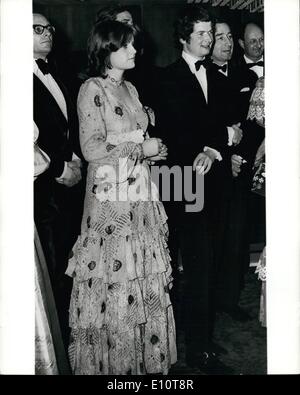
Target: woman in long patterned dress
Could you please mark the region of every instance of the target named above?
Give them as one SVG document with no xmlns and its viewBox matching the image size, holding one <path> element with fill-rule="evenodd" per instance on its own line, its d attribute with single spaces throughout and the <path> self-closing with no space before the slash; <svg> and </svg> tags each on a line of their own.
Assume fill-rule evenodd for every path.
<svg viewBox="0 0 300 395">
<path fill-rule="evenodd" d="M 167 232 L 166 215 L 162 204 L 158 199 L 157 189 L 150 179 L 147 157 L 155 161 L 166 157 L 167 150 L 159 138 L 144 138 L 149 120 L 134 86 L 123 78 L 124 71 L 134 67 L 135 50 L 133 46 L 134 28 L 118 22 L 105 22 L 94 26 L 89 39 L 88 48 L 91 78 L 82 85 L 78 98 L 78 112 L 80 124 L 80 139 L 82 151 L 89 164 L 88 169 L 85 202 L 81 233 L 73 249 L 73 255 L 70 259 L 67 274 L 73 277 L 73 287 L 70 308 L 70 325 L 72 329 L 69 350 L 69 355 L 73 373 L 94 375 L 111 374 L 149 374 L 160 373 L 167 374 L 171 365 L 176 362 L 175 324 L 169 294 L 172 279 L 170 261 L 167 246 Z"/>
</svg>

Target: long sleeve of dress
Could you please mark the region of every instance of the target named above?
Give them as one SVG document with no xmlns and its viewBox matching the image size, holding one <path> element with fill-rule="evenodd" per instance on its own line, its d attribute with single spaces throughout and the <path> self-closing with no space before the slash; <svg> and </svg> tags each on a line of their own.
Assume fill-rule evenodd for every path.
<svg viewBox="0 0 300 395">
<path fill-rule="evenodd" d="M 104 159 L 106 163 L 113 165 L 117 164 L 119 158 L 125 158 L 131 156 L 132 159 L 142 157 L 142 149 L 141 145 L 130 141 L 121 143 L 117 145 L 113 145 L 107 141 L 107 121 L 105 118 L 105 107 L 107 103 L 105 100 L 105 94 L 103 88 L 93 79 L 91 79 L 82 85 L 79 94 L 77 103 L 78 111 L 81 149 L 84 157 L 88 162 L 97 162 Z"/>
</svg>

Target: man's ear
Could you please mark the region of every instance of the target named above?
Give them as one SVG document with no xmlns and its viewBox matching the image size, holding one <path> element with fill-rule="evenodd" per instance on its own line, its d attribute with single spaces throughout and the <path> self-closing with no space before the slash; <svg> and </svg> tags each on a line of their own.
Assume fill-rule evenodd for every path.
<svg viewBox="0 0 300 395">
<path fill-rule="evenodd" d="M 244 40 L 240 39 L 239 38 L 238 42 L 242 49 L 246 49 L 245 48 Z"/>
<path fill-rule="evenodd" d="M 185 40 L 181 38 L 180 37 L 179 41 L 183 46 L 186 42 L 186 40 Z"/>
</svg>

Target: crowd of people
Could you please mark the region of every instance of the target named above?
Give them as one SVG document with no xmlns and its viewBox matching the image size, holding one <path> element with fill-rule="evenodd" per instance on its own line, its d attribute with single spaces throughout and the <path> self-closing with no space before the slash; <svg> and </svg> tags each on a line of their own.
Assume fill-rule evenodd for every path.
<svg viewBox="0 0 300 395">
<path fill-rule="evenodd" d="M 262 28 L 253 22 L 245 24 L 238 42 L 244 54 L 237 63 L 232 60 L 234 41 L 229 22 L 221 18 L 215 18 L 202 6 L 189 4 L 183 8 L 175 24 L 176 40 L 182 51 L 180 59 L 156 73 L 151 103 L 140 101 L 150 96 L 143 89 L 143 61 L 138 62 L 138 74 L 134 72 L 136 58 L 143 56 L 140 37 L 142 33 L 126 7 L 109 7 L 98 11 L 88 39 L 88 69 L 80 75 L 81 82 L 76 106 L 49 58 L 55 37 L 55 28 L 43 14 L 33 14 L 33 63 L 35 147 L 34 215 L 38 247 L 43 264 L 44 280 L 37 282 L 38 295 L 51 294 L 50 308 L 46 298 L 37 297 L 38 315 L 37 328 L 46 328 L 44 337 L 37 336 L 37 374 L 68 374 L 67 355 L 71 374 L 80 375 L 167 374 L 177 360 L 176 335 L 176 297 L 178 257 L 181 257 L 184 280 L 183 299 L 186 364 L 208 374 L 230 374 L 231 369 L 217 358 L 222 349 L 213 339 L 216 311 L 224 311 L 234 319 L 244 322 L 251 317 L 239 307 L 239 300 L 249 262 L 249 202 L 253 179 L 253 167 L 258 149 L 264 140 L 263 101 L 258 99 L 258 111 L 253 110 L 253 91 L 262 85 L 264 71 L 264 37 Z M 180 169 L 186 178 L 181 184 L 192 192 L 193 184 L 204 179 L 204 186 L 201 190 L 204 205 L 196 210 L 188 209 L 190 198 L 185 192 L 179 201 L 170 190 L 170 199 L 160 202 L 160 188 L 151 177 L 153 166 Z M 48 273 L 46 291 L 44 268 Z M 56 324 L 50 324 L 54 313 Z M 187 168 L 194 169 L 189 177 Z"/>
</svg>

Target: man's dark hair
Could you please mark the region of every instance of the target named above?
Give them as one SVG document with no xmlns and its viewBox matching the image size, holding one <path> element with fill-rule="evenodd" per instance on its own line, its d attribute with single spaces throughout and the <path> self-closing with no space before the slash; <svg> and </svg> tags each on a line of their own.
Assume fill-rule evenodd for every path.
<svg viewBox="0 0 300 395">
<path fill-rule="evenodd" d="M 221 16 L 217 16 L 214 20 L 214 24 L 226 24 L 230 27 L 231 24 L 230 23 L 228 19 L 228 18 Z"/>
<path fill-rule="evenodd" d="M 111 68 L 110 59 L 111 53 L 116 51 L 131 41 L 136 36 L 136 31 L 134 27 L 125 24 L 117 21 L 105 21 L 107 22 L 99 23 L 94 25 L 88 39 L 88 74 L 91 76 L 100 76 L 104 78 L 106 77 L 106 72 L 107 68 Z"/>
<path fill-rule="evenodd" d="M 95 23 L 101 23 L 107 21 L 115 21 L 118 14 L 119 14 L 126 11 L 130 13 L 131 15 L 131 13 L 128 9 L 128 7 L 120 5 L 121 4 L 117 4 L 115 5 L 107 6 L 102 8 L 97 12 L 96 16 Z"/>
<path fill-rule="evenodd" d="M 196 5 L 189 5 L 185 6 L 175 23 L 175 39 L 177 43 L 181 39 L 185 40 L 185 41 L 189 42 L 191 33 L 193 32 L 194 24 L 200 22 L 212 22 L 212 25 L 215 25 L 212 17 L 208 10 L 200 6 L 195 4 Z"/>
</svg>

